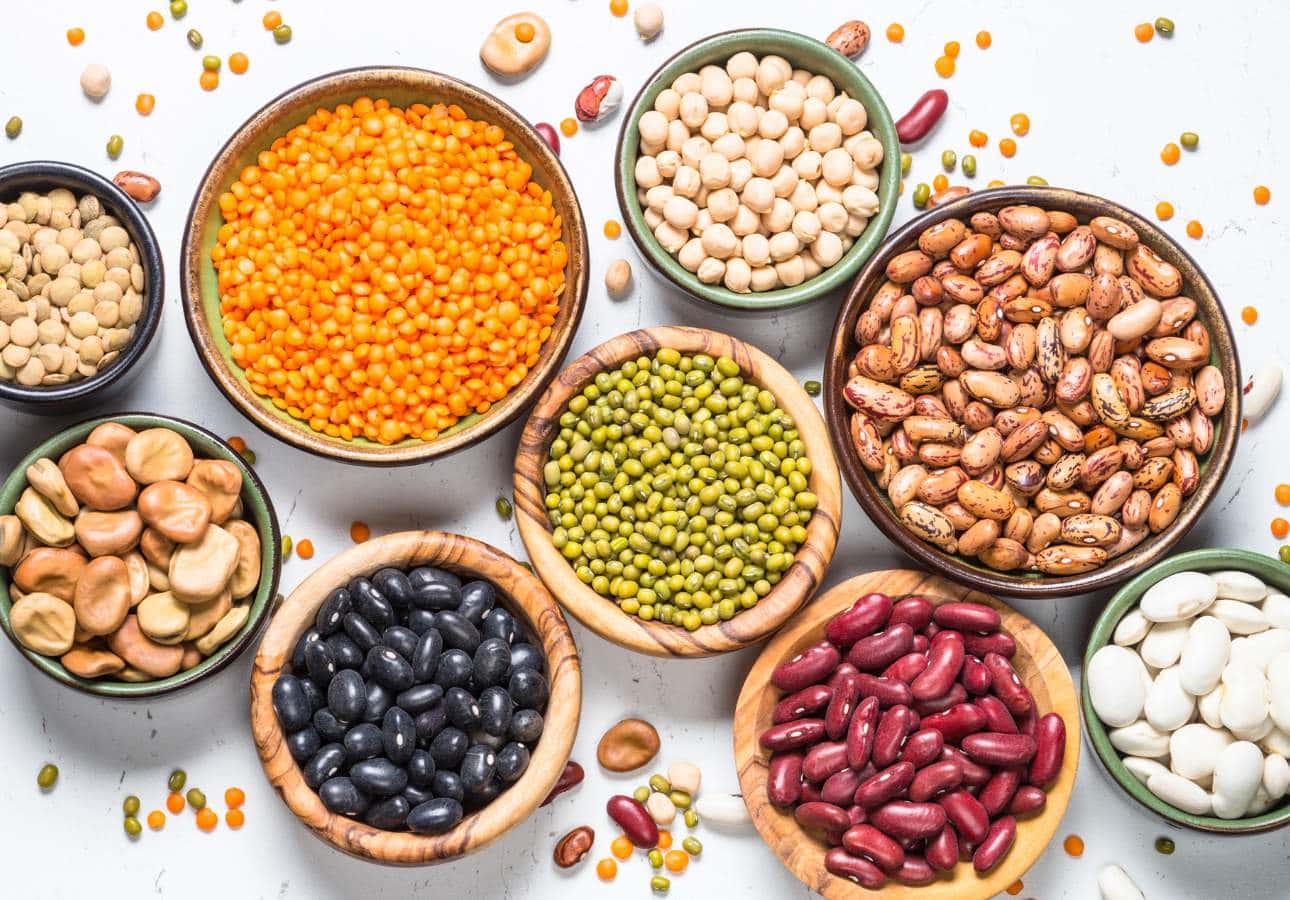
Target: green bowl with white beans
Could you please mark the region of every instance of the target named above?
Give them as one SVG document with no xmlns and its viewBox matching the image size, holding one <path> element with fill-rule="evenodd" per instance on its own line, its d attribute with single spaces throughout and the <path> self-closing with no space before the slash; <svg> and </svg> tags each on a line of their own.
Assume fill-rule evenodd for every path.
<svg viewBox="0 0 1290 900">
<path fill-rule="evenodd" d="M 724 32 L 701 39 L 675 54 L 651 75 L 625 112 L 616 151 L 615 182 L 620 210 L 632 239 L 650 267 L 688 295 L 728 309 L 767 312 L 803 305 L 846 285 L 882 242 L 893 219 L 900 185 L 900 148 L 894 122 L 878 90 L 852 61 L 816 39 L 790 31 L 759 28 Z M 770 60 L 786 60 L 791 74 L 784 82 L 772 72 L 744 76 L 751 53 L 760 65 Z M 833 134 L 836 112 L 829 106 L 844 93 L 864 109 L 852 105 Z M 742 118 L 768 94 L 763 87 L 771 87 L 767 122 Z M 671 190 L 678 200 L 669 208 L 646 191 L 649 186 Z M 723 84 L 700 87 L 704 67 L 720 67 L 723 74 L 708 77 Z M 651 141 L 660 126 L 660 111 L 667 120 L 668 142 Z M 777 148 L 758 148 L 752 139 L 758 132 L 779 137 L 757 141 Z M 695 123 L 697 146 L 692 144 L 685 120 Z M 674 173 L 664 148 L 682 160 Z M 702 156 L 722 156 L 730 165 L 697 159 Z M 744 178 L 740 165 L 754 166 L 752 177 Z M 777 91 L 798 96 L 784 98 L 781 115 Z M 837 171 L 850 157 L 852 172 Z M 741 132 L 749 136 L 748 144 L 733 139 Z M 848 152 L 828 156 L 834 146 Z M 712 229 L 706 243 L 699 233 Z M 762 225 L 771 235 L 757 235 Z M 803 92 L 789 87 L 796 80 Z"/>
</svg>

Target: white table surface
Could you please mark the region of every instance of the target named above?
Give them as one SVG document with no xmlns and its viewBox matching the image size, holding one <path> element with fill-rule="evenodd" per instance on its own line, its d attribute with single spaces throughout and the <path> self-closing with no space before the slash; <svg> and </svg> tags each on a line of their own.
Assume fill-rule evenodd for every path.
<svg viewBox="0 0 1290 900">
<path fill-rule="evenodd" d="M 110 176 L 123 167 L 148 171 L 165 185 L 148 214 L 166 254 L 168 289 L 160 346 L 145 377 L 114 408 L 158 411 L 191 418 L 222 435 L 242 434 L 256 453 L 286 534 L 313 538 L 318 556 L 286 564 L 281 588 L 290 591 L 316 564 L 349 546 L 348 523 L 365 519 L 377 533 L 422 527 L 465 532 L 524 558 L 517 531 L 494 514 L 493 500 L 508 485 L 519 423 L 457 457 L 412 468 L 376 471 L 323 461 L 276 443 L 238 415 L 200 370 L 182 320 L 178 290 L 180 233 L 198 178 L 233 126 L 282 90 L 326 71 L 364 64 L 400 64 L 441 70 L 489 88 L 530 118 L 555 122 L 571 113 L 575 92 L 602 71 L 621 77 L 629 97 L 668 55 L 704 34 L 739 26 L 778 26 L 822 37 L 839 23 L 845 3 L 753 1 L 700 3 L 664 0 L 668 25 L 654 44 L 641 45 L 629 19 L 611 18 L 606 0 L 533 0 L 555 32 L 551 55 L 535 74 L 515 85 L 500 85 L 477 62 L 477 46 L 493 23 L 516 7 L 499 1 L 323 0 L 277 3 L 296 35 L 289 46 L 276 46 L 260 24 L 266 0 L 191 0 L 188 18 L 150 34 L 143 15 L 163 0 L 27 2 L 5 5 L 6 52 L 0 64 L 0 118 L 21 114 L 26 126 L 19 141 L 0 140 L 0 163 L 50 157 L 86 165 Z M 573 623 L 585 671 L 582 725 L 573 756 L 588 768 L 587 782 L 480 853 L 439 868 L 391 870 L 347 858 L 314 839 L 267 789 L 250 736 L 246 703 L 250 653 L 212 682 L 172 700 L 130 704 L 101 701 L 64 689 L 0 645 L 0 726 L 5 749 L 0 788 L 1 896 L 22 897 L 324 898 L 646 896 L 650 871 L 639 857 L 605 887 L 592 870 L 615 831 L 603 812 L 606 796 L 638 782 L 599 771 L 593 749 L 606 726 L 628 714 L 655 722 L 665 740 L 659 763 L 686 757 L 703 765 L 705 791 L 737 790 L 729 723 L 735 699 L 756 649 L 715 660 L 660 662 L 617 649 Z M 860 4 L 876 36 L 859 63 L 899 116 L 926 88 L 947 87 L 951 106 L 933 138 L 917 151 L 910 185 L 936 175 L 942 148 L 965 152 L 971 127 L 990 133 L 975 183 L 1041 174 L 1051 182 L 1109 196 L 1144 212 L 1168 198 L 1179 212 L 1168 228 L 1195 254 L 1226 300 L 1246 371 L 1275 353 L 1286 359 L 1285 249 L 1290 130 L 1281 90 L 1290 8 L 1281 3 L 995 3 Z M 1024 897 L 1094 897 L 1096 870 L 1112 860 L 1125 866 L 1150 897 L 1285 897 L 1286 833 L 1221 840 L 1167 827 L 1119 794 L 1085 748 L 1075 794 L 1053 846 L 1025 877 Z M 592 286 L 573 354 L 633 327 L 680 322 L 725 329 L 768 350 L 803 380 L 819 377 L 837 298 L 766 318 L 736 318 L 695 305 L 647 274 L 627 238 L 605 240 L 601 223 L 618 216 L 610 172 L 619 119 L 564 141 L 563 161 L 572 174 L 592 233 Z M 1275 554 L 1267 523 L 1277 511 L 1271 490 L 1285 475 L 1290 405 L 1246 433 L 1223 490 L 1184 546 L 1237 546 Z M 671 896 L 807 896 L 752 830 L 733 835 L 703 827 L 704 857 L 674 881 Z M 162 804 L 166 774 L 182 765 L 220 808 L 228 784 L 247 790 L 246 827 L 201 835 L 188 816 L 130 843 L 119 828 L 122 796 L 138 792 L 148 810 Z M 828 581 L 907 564 L 846 494 L 842 535 Z M 1105 595 L 1018 604 L 1052 635 L 1073 669 Z M 183 40 L 189 26 L 203 31 L 207 53 L 249 52 L 251 71 L 206 95 L 198 89 L 199 57 Z M 8 468 L 61 422 L 0 411 L 0 471 Z M 599 832 L 595 852 L 581 868 L 560 872 L 549 858 L 556 837 L 584 822 Z M 630 298 L 612 302 L 601 287 L 604 268 L 619 255 L 631 259 L 638 281 Z M 113 92 L 98 106 L 81 96 L 78 71 L 94 60 L 112 68 Z M 995 148 L 1016 111 L 1027 111 L 1034 126 L 1011 161 Z M 1162 12 L 1175 18 L 1176 37 L 1138 45 L 1131 27 Z M 1201 149 L 1167 169 L 1157 153 L 1184 129 L 1201 134 Z M 942 82 L 931 65 L 950 38 L 962 43 L 957 76 Z M 43 796 L 33 778 L 46 760 L 62 768 L 56 791 Z M 1073 860 L 1059 846 L 1069 832 L 1083 835 L 1088 851 Z M 132 105 L 141 90 L 157 96 L 154 115 L 140 119 Z M 126 152 L 112 163 L 102 149 L 113 131 L 125 136 Z M 1273 204 L 1256 208 L 1250 190 L 1261 182 L 1273 187 Z M 1175 856 L 1158 856 L 1151 842 L 1166 833 L 1178 843 Z M 70 49 L 62 34 L 76 24 L 88 33 L 84 46 Z M 1238 312 L 1248 302 L 1262 311 L 1256 327 L 1239 324 Z M 902 46 L 881 37 L 892 19 L 907 27 Z M 1204 240 L 1182 238 L 1185 221 L 1205 222 Z M 992 31 L 995 45 L 982 53 L 972 39 L 981 27 Z M 913 214 L 908 196 L 898 206 L 897 225 Z"/>
</svg>

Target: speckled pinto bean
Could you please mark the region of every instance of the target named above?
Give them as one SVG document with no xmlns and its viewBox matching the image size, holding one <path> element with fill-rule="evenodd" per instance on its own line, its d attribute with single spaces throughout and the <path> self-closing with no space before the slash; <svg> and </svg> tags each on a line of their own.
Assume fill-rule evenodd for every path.
<svg viewBox="0 0 1290 900">
<path fill-rule="evenodd" d="M 881 869 L 869 860 L 852 855 L 842 847 L 832 847 L 825 853 L 825 867 L 831 874 L 844 878 L 871 890 L 879 889 L 886 882 L 886 877 Z"/>
<path fill-rule="evenodd" d="M 894 706 L 883 713 L 875 734 L 872 755 L 872 761 L 879 767 L 890 765 L 898 756 L 905 740 L 918 726 L 918 715 L 908 706 Z"/>
<path fill-rule="evenodd" d="M 980 731 L 986 726 L 986 715 L 974 704 L 962 703 L 942 712 L 927 716 L 922 722 L 923 727 L 932 728 L 940 731 L 946 743 L 957 745 L 967 736 Z"/>
<path fill-rule="evenodd" d="M 909 787 L 915 775 L 915 767 L 910 762 L 902 762 L 888 766 L 862 782 L 856 790 L 853 802 L 867 810 L 874 808 L 899 795 Z"/>
<path fill-rule="evenodd" d="M 914 841 L 930 837 L 940 832 L 946 824 L 947 817 L 945 811 L 936 803 L 914 802 L 899 800 L 893 800 L 869 812 L 869 822 L 887 834 L 901 841 Z"/>
<path fill-rule="evenodd" d="M 775 752 L 799 749 L 817 743 L 825 737 L 825 725 L 822 719 L 815 718 L 797 720 L 773 726 L 762 733 L 760 740 L 761 745 L 770 751 Z"/>
<path fill-rule="evenodd" d="M 1016 819 L 1011 816 L 1005 816 L 993 822 L 986 837 L 980 844 L 973 855 L 973 867 L 979 873 L 986 873 L 995 867 L 1010 850 L 1016 838 Z"/>
<path fill-rule="evenodd" d="M 1045 787 L 1055 780 L 1061 768 L 1066 742 L 1066 730 L 1064 720 L 1056 713 L 1048 713 L 1038 719 L 1035 725 L 1034 737 L 1036 748 L 1026 780 L 1030 786 Z"/>
<path fill-rule="evenodd" d="M 846 831 L 850 826 L 850 821 L 846 809 L 827 802 L 817 801 L 798 805 L 794 811 L 794 817 L 798 823 L 807 828 L 814 828 L 827 831 Z"/>
<path fill-rule="evenodd" d="M 842 839 L 844 848 L 850 853 L 870 859 L 886 872 L 893 872 L 901 867 L 905 859 L 904 851 L 899 843 L 887 834 L 870 824 L 859 824 L 846 829 Z"/>
<path fill-rule="evenodd" d="M 918 769 L 928 765 L 939 758 L 944 745 L 943 737 L 940 732 L 929 728 L 920 728 L 907 738 L 897 762 L 910 762 Z"/>
<path fill-rule="evenodd" d="M 837 666 L 841 658 L 838 648 L 826 640 L 808 648 L 788 661 L 779 665 L 772 674 L 771 679 L 772 684 L 786 692 L 798 691 L 808 686 L 824 681 Z"/>
<path fill-rule="evenodd" d="M 890 677 L 876 676 L 866 673 L 858 673 L 855 679 L 860 697 L 876 697 L 883 708 L 911 704 L 913 699 L 911 690 L 905 682 Z M 926 657 L 920 654 L 921 659 Z"/>
<path fill-rule="evenodd" d="M 657 846 L 659 834 L 657 826 L 643 805 L 631 797 L 623 795 L 614 795 L 607 801 L 606 810 L 611 819 L 618 824 L 628 838 L 636 846 L 643 849 L 649 849 Z"/>
<path fill-rule="evenodd" d="M 847 660 L 861 671 L 879 671 L 910 651 L 913 643 L 914 631 L 908 624 L 902 623 L 858 640 L 847 653 Z"/>
<path fill-rule="evenodd" d="M 883 670 L 882 677 L 888 679 L 894 679 L 909 684 L 926 669 L 928 662 L 926 654 L 915 651 L 903 656 L 896 660 Z M 906 703 L 910 701 L 900 701 Z"/>
<path fill-rule="evenodd" d="M 927 655 L 928 663 L 924 671 L 914 679 L 910 686 L 914 698 L 920 700 L 929 700 L 944 695 L 956 681 L 965 657 L 963 638 L 957 631 L 948 630 L 940 633 L 933 638 Z"/>
<path fill-rule="evenodd" d="M 893 611 L 893 603 L 887 595 L 875 592 L 859 598 L 851 608 L 835 617 L 826 625 L 825 633 L 828 640 L 842 648 L 849 648 L 857 641 L 876 632 L 887 624 Z"/>
<path fill-rule="evenodd" d="M 880 710 L 880 701 L 875 697 L 867 697 L 858 704 L 849 724 L 846 738 L 848 766 L 859 772 L 870 761 Z"/>
<path fill-rule="evenodd" d="M 992 679 L 992 690 L 1015 716 L 1024 716 L 1034 709 L 1034 700 L 1028 689 L 1024 686 L 1008 659 L 998 653 L 985 654 L 983 662 L 990 672 Z"/>
<path fill-rule="evenodd" d="M 861 673 L 848 673 L 836 682 L 825 715 L 826 732 L 829 738 L 836 741 L 844 736 L 854 708 L 861 696 L 859 681 Z"/>
<path fill-rule="evenodd" d="M 1001 624 L 1001 617 L 997 610 L 982 604 L 953 602 L 938 605 L 933 612 L 932 620 L 942 627 L 970 633 L 987 634 L 998 632 Z"/>
<path fill-rule="evenodd" d="M 772 756 L 768 765 L 767 791 L 770 802 L 777 807 L 790 807 L 800 799 L 802 785 L 801 781 L 803 754 L 798 752 L 777 753 Z"/>
<path fill-rule="evenodd" d="M 822 783 L 830 776 L 847 767 L 847 748 L 845 742 L 837 741 L 835 742 L 823 742 L 815 745 L 807 752 L 803 760 L 802 771 L 805 780 L 812 783 Z"/>
</svg>

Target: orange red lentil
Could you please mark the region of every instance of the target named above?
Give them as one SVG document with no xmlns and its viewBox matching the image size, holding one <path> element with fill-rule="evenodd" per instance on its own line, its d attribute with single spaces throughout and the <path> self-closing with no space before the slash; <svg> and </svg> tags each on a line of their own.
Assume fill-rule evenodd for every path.
<svg viewBox="0 0 1290 900">
<path fill-rule="evenodd" d="M 471 119 L 457 106 L 415 104 L 403 110 L 366 97 L 332 110 L 321 109 L 260 154 L 219 201 L 225 221 L 211 255 L 218 273 L 224 333 L 253 390 L 314 430 L 347 440 L 359 437 L 389 445 L 407 438 L 432 439 L 466 415 L 485 412 L 519 383 L 536 363 L 558 312 L 567 254 L 552 196 L 532 179 L 532 167 L 520 158 L 500 126 Z"/>
<path fill-rule="evenodd" d="M 149 827 L 153 830 L 160 830 L 164 827 L 166 820 L 165 814 L 159 810 L 152 810 L 148 815 L 146 820 Z"/>
<path fill-rule="evenodd" d="M 1258 318 L 1258 309 L 1252 306 L 1244 306 L 1241 312 L 1241 318 L 1244 323 L 1248 325 L 1252 325 L 1256 323 Z"/>
<path fill-rule="evenodd" d="M 239 75 L 243 74 L 249 69 L 249 58 L 245 53 L 239 52 L 235 52 L 229 56 L 228 62 L 230 71 Z"/>
<path fill-rule="evenodd" d="M 230 436 L 227 441 L 230 447 L 236 452 L 240 454 L 244 452 L 247 448 L 246 440 L 239 436 Z"/>
<path fill-rule="evenodd" d="M 314 547 L 311 540 L 306 538 L 299 541 L 296 545 L 296 554 L 302 559 L 308 560 L 312 558 L 314 554 Z"/>
<path fill-rule="evenodd" d="M 665 860 L 665 865 L 668 871 L 674 873 L 681 873 L 687 868 L 690 858 L 686 852 L 679 850 L 671 850 L 666 853 Z"/>
<path fill-rule="evenodd" d="M 197 811 L 195 820 L 198 828 L 205 832 L 211 832 L 217 827 L 218 821 L 218 817 L 214 810 L 207 807 Z"/>
<path fill-rule="evenodd" d="M 1277 485 L 1274 492 L 1275 498 L 1278 504 L 1285 506 L 1290 506 L 1290 484 L 1281 483 Z"/>
<path fill-rule="evenodd" d="M 242 806 L 245 801 L 245 794 L 242 789 L 235 787 L 231 787 L 225 790 L 224 796 L 226 805 L 231 809 L 236 809 Z"/>
<path fill-rule="evenodd" d="M 1134 37 L 1141 43 L 1146 43 L 1150 41 L 1154 35 L 1154 27 L 1149 23 L 1140 23 L 1134 27 Z"/>
<path fill-rule="evenodd" d="M 280 12 L 274 10 L 265 13 L 262 19 L 262 24 L 265 30 L 271 31 L 283 24 L 283 18 Z"/>
<path fill-rule="evenodd" d="M 671 832 L 665 829 L 660 829 L 658 841 L 656 845 L 658 849 L 666 851 L 672 847 L 673 839 Z"/>
<path fill-rule="evenodd" d="M 1278 539 L 1283 539 L 1290 535 L 1290 523 L 1285 518 L 1277 517 L 1271 520 L 1271 532 L 1274 537 Z"/>
<path fill-rule="evenodd" d="M 1085 847 L 1083 839 L 1079 835 L 1071 834 L 1066 837 L 1063 842 L 1063 848 L 1068 855 L 1078 858 L 1083 854 Z"/>
<path fill-rule="evenodd" d="M 159 11 L 150 11 L 146 17 L 146 24 L 149 30 L 157 31 L 164 26 L 164 18 Z"/>
<path fill-rule="evenodd" d="M 603 227 L 603 232 L 606 238 L 617 239 L 621 234 L 621 225 L 616 221 L 611 219 L 606 221 Z"/>
<path fill-rule="evenodd" d="M 987 188 L 994 188 L 1004 186 L 1005 182 L 999 179 L 993 179 L 987 184 Z"/>
<path fill-rule="evenodd" d="M 199 77 L 199 84 L 202 89 L 209 92 L 214 90 L 218 87 L 219 81 L 219 76 L 217 72 L 204 70 Z"/>
<path fill-rule="evenodd" d="M 999 145 L 999 152 L 1006 158 L 1010 158 L 1014 156 L 1017 148 L 1016 143 L 1012 138 L 1005 138 L 1000 140 Z"/>
<path fill-rule="evenodd" d="M 1030 121 L 1028 115 L 1024 113 L 1016 113 L 1010 119 L 1010 127 L 1014 134 L 1018 136 L 1024 136 L 1029 133 L 1030 125 Z"/>
<path fill-rule="evenodd" d="M 174 814 L 179 814 L 184 810 L 186 802 L 183 795 L 177 792 L 173 792 L 168 795 L 166 802 L 167 809 Z"/>
<path fill-rule="evenodd" d="M 1266 205 L 1270 200 L 1271 195 L 1268 187 L 1262 185 L 1254 187 L 1253 194 L 1254 202 L 1259 205 Z"/>
<path fill-rule="evenodd" d="M 1170 142 L 1165 145 L 1160 154 L 1160 158 L 1164 164 L 1172 166 L 1179 161 L 1181 154 L 1180 149 L 1177 144 Z"/>
<path fill-rule="evenodd" d="M 1163 221 L 1170 220 L 1173 216 L 1175 211 L 1173 205 L 1167 201 L 1161 201 L 1156 204 L 1155 211 L 1157 218 Z"/>
<path fill-rule="evenodd" d="M 350 525 L 349 533 L 352 541 L 357 544 L 365 542 L 370 539 L 371 535 L 370 527 L 365 522 L 359 521 L 355 521 Z"/>
<path fill-rule="evenodd" d="M 245 813 L 240 809 L 234 808 L 227 811 L 225 816 L 225 820 L 228 826 L 233 829 L 239 829 L 244 825 L 245 819 Z"/>
<path fill-rule="evenodd" d="M 888 25 L 885 33 L 887 38 L 891 42 L 898 43 L 902 41 L 905 35 L 905 28 L 899 23 L 892 23 Z"/>
<path fill-rule="evenodd" d="M 628 4 L 627 0 L 611 0 L 609 6 L 611 13 L 615 16 L 620 17 L 625 16 L 628 10 Z"/>
<path fill-rule="evenodd" d="M 949 78 L 955 73 L 955 63 L 954 59 L 948 56 L 943 56 L 936 59 L 934 66 L 936 73 L 943 78 Z"/>
<path fill-rule="evenodd" d="M 983 147 L 988 143 L 988 135 L 984 132 L 977 129 L 970 130 L 968 138 L 971 145 L 978 148 Z"/>
<path fill-rule="evenodd" d="M 617 863 L 612 858 L 603 858 L 597 862 L 596 870 L 598 877 L 603 881 L 611 881 L 616 877 L 617 871 Z"/>
<path fill-rule="evenodd" d="M 957 41 L 949 41 L 943 47 L 944 56 L 955 59 L 960 55 L 960 43 Z"/>
<path fill-rule="evenodd" d="M 144 93 L 137 96 L 135 106 L 137 113 L 143 116 L 147 116 L 151 114 L 155 107 L 155 99 L 154 95 Z"/>
<path fill-rule="evenodd" d="M 1190 220 L 1186 226 L 1186 232 L 1188 236 L 1194 239 L 1202 238 L 1204 231 L 1202 224 L 1197 220 Z"/>
<path fill-rule="evenodd" d="M 992 37 L 989 31 L 981 30 L 983 31 L 978 32 L 975 38 L 976 45 L 981 49 L 988 49 L 992 44 Z"/>
<path fill-rule="evenodd" d="M 66 38 L 69 44 L 74 47 L 79 46 L 85 40 L 85 33 L 83 29 L 79 27 L 74 27 L 67 30 L 66 34 Z"/>
<path fill-rule="evenodd" d="M 560 123 L 560 131 L 567 137 L 572 137 L 577 131 L 579 126 L 575 118 L 564 118 Z"/>
<path fill-rule="evenodd" d="M 630 857 L 633 851 L 633 845 L 630 839 L 623 835 L 620 835 L 611 842 L 610 848 L 613 855 L 619 859 L 624 860 Z"/>
<path fill-rule="evenodd" d="M 536 33 L 533 24 L 529 22 L 520 22 L 515 27 L 515 32 L 516 39 L 522 43 L 530 43 L 535 37 Z"/>
<path fill-rule="evenodd" d="M 945 174 L 937 174 L 933 179 L 932 185 L 934 190 L 939 192 L 947 189 L 949 185 L 948 178 Z"/>
<path fill-rule="evenodd" d="M 1024 889 L 1024 883 L 1019 879 L 1006 888 L 1006 893 L 1011 896 L 1015 896 L 1021 893 Z"/>
</svg>

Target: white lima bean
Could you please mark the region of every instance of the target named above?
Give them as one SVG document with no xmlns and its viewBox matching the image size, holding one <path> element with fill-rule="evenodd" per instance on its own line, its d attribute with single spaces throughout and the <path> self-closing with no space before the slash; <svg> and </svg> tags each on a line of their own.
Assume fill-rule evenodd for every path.
<svg viewBox="0 0 1290 900">
<path fill-rule="evenodd" d="M 1227 665 L 1223 671 L 1222 680 L 1224 692 L 1220 708 L 1220 713 L 1224 726 L 1233 731 L 1247 731 L 1258 727 L 1268 718 L 1268 686 L 1264 672 L 1252 663 L 1237 661 Z"/>
<path fill-rule="evenodd" d="M 1284 652 L 1274 657 L 1267 666 L 1266 673 L 1270 699 L 1269 714 L 1274 723 L 1280 730 L 1290 732 L 1290 653 Z"/>
<path fill-rule="evenodd" d="M 1147 694 L 1144 704 L 1144 714 L 1147 721 L 1152 727 L 1167 734 L 1185 725 L 1191 718 L 1195 710 L 1195 698 L 1183 689 L 1179 680 L 1179 668 L 1175 666 L 1160 671 Z"/>
<path fill-rule="evenodd" d="M 1153 774 L 1147 784 L 1149 790 L 1163 801 L 1185 812 L 1195 815 L 1208 815 L 1212 810 L 1212 801 L 1209 793 L 1194 782 L 1172 772 Z"/>
<path fill-rule="evenodd" d="M 1108 735 L 1113 746 L 1124 754 L 1149 758 L 1162 758 L 1170 753 L 1170 735 L 1158 730 L 1145 720 L 1139 720 L 1127 726 L 1111 730 Z"/>
<path fill-rule="evenodd" d="M 1290 789 L 1290 764 L 1285 757 L 1275 753 L 1270 753 L 1264 758 L 1262 776 L 1262 786 L 1269 796 L 1270 800 L 1276 801 L 1285 796 Z"/>
<path fill-rule="evenodd" d="M 1219 755 L 1234 739 L 1225 731 L 1199 722 L 1186 724 L 1171 735 L 1169 745 L 1169 767 L 1174 773 L 1191 781 L 1201 781 L 1211 777 Z"/>
<path fill-rule="evenodd" d="M 1210 575 L 1202 572 L 1186 571 L 1168 576 L 1150 587 L 1144 594 L 1139 604 L 1142 614 L 1153 622 L 1175 622 L 1190 618 L 1205 610 L 1217 598 L 1218 585 Z"/>
<path fill-rule="evenodd" d="M 1281 628 L 1290 628 L 1290 597 L 1282 593 L 1274 591 L 1268 594 L 1262 604 L 1261 608 L 1270 627 Z"/>
<path fill-rule="evenodd" d="M 1234 819 L 1243 817 L 1254 799 L 1255 792 L 1261 786 L 1263 767 L 1263 754 L 1255 744 L 1247 741 L 1238 741 L 1225 748 L 1220 754 L 1214 769 L 1212 800 L 1214 815 L 1226 819 Z"/>
<path fill-rule="evenodd" d="M 1265 614 L 1258 606 L 1251 602 L 1220 597 L 1206 610 L 1207 614 L 1221 621 L 1231 634 L 1244 636 L 1264 631 L 1269 627 Z"/>
<path fill-rule="evenodd" d="M 1251 425 L 1264 417 L 1275 401 L 1280 391 L 1283 379 L 1283 373 L 1280 365 L 1274 361 L 1268 361 L 1256 369 L 1247 382 L 1241 400 L 1243 416 Z"/>
<path fill-rule="evenodd" d="M 1099 871 L 1097 878 L 1098 889 L 1102 900 L 1145 900 L 1144 895 L 1126 872 L 1120 866 L 1112 864 L 1104 867 Z"/>
<path fill-rule="evenodd" d="M 1252 603 L 1262 601 L 1268 592 L 1267 585 L 1254 575 L 1239 570 L 1225 570 L 1209 573 L 1216 583 L 1217 597 Z"/>
<path fill-rule="evenodd" d="M 1086 672 L 1092 704 L 1099 718 L 1110 727 L 1125 727 L 1135 722 L 1141 714 L 1146 694 L 1144 682 L 1145 668 L 1140 657 L 1132 650 L 1108 644 L 1096 651 L 1090 661 Z"/>
<path fill-rule="evenodd" d="M 695 801 L 694 807 L 702 822 L 727 827 L 749 825 L 751 820 L 741 795 L 725 794 L 705 794 Z"/>
<path fill-rule="evenodd" d="M 1146 664 L 1158 670 L 1172 666 L 1178 661 L 1189 632 L 1189 621 L 1171 621 L 1154 624 L 1138 648 L 1139 655 Z"/>
</svg>

